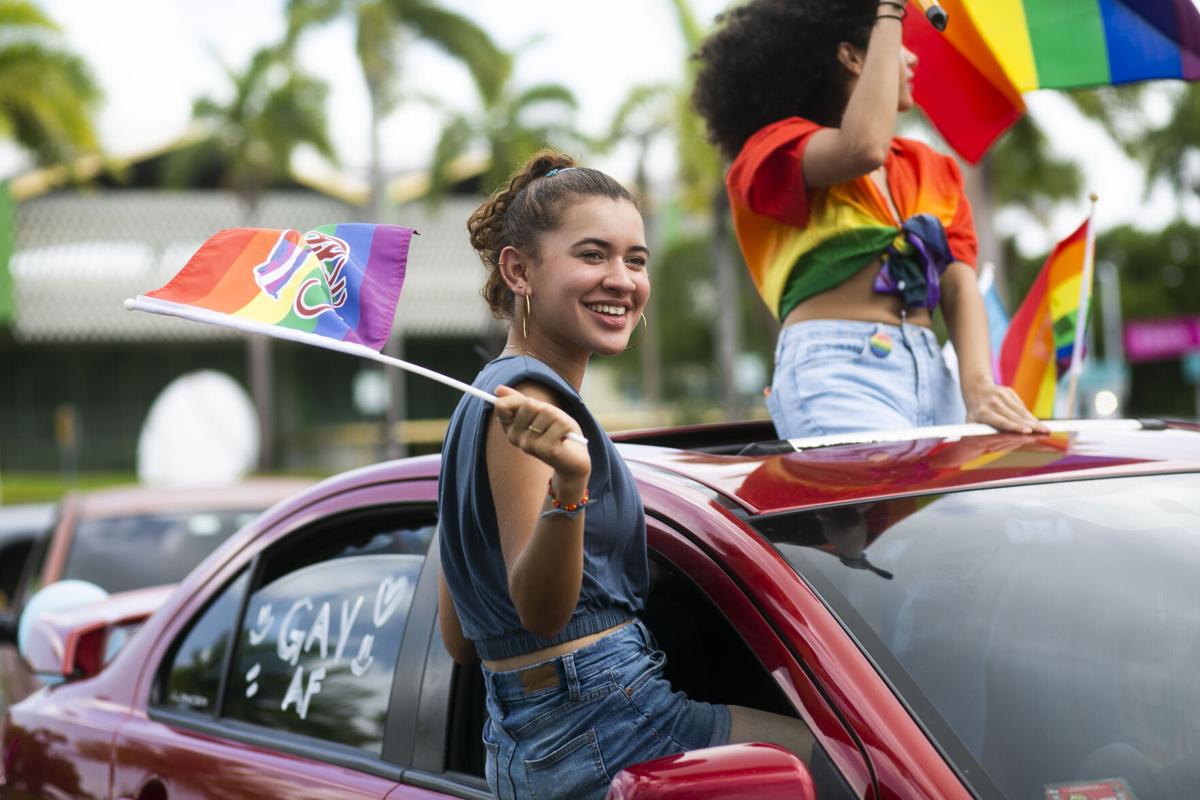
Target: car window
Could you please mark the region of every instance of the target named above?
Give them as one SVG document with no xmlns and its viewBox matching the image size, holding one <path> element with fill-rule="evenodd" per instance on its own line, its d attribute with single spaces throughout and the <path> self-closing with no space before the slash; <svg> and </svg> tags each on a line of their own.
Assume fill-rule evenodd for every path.
<svg viewBox="0 0 1200 800">
<path fill-rule="evenodd" d="M 1200 689 L 1194 673 L 1200 658 L 1200 607 L 1196 576 L 1200 573 L 1200 474 L 1145 476 L 1007 487 L 893 500 L 761 518 L 753 523 L 826 601 L 972 782 L 992 781 L 995 794 L 1010 798 L 1075 796 L 1072 790 L 1093 781 L 1111 795 L 1151 800 L 1193 795 L 1200 772 Z"/>
<path fill-rule="evenodd" d="M 156 696 L 155 705 L 173 710 L 210 716 L 216 712 L 221 676 L 233 637 L 240 603 L 246 589 L 248 575 L 244 570 L 200 615 L 168 660 L 168 665 Z"/>
<path fill-rule="evenodd" d="M 296 536 L 265 559 L 242 618 L 224 708 L 225 717 L 381 754 L 385 718 L 396 660 L 417 580 L 437 523 L 431 511 L 398 525 L 395 512 L 327 526 L 313 534 Z"/>
<path fill-rule="evenodd" d="M 33 545 L 33 535 L 21 538 L 11 537 L 0 544 L 0 611 L 5 611 L 11 608 L 15 601 L 17 585 Z"/>
<path fill-rule="evenodd" d="M 258 515 L 259 510 L 246 510 L 135 515 L 82 520 L 75 529 L 62 578 L 91 581 L 111 593 L 179 582 L 223 541 Z"/>
</svg>

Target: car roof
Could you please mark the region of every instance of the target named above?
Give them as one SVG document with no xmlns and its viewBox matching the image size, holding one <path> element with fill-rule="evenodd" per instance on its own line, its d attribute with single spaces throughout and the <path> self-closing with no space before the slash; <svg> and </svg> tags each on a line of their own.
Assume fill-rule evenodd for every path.
<svg viewBox="0 0 1200 800">
<path fill-rule="evenodd" d="M 312 485 L 314 481 L 300 478 L 252 478 L 228 485 L 204 487 L 175 487 L 131 486 L 94 490 L 74 495 L 69 500 L 76 512 L 87 518 L 100 518 L 125 515 L 200 511 L 240 510 L 251 511 L 262 510 Z"/>
<path fill-rule="evenodd" d="M 0 506 L 0 544 L 11 537 L 29 537 L 48 531 L 54 522 L 55 506 L 51 503 L 29 503 Z"/>
<path fill-rule="evenodd" d="M 621 433 L 614 436 L 619 451 L 641 478 L 669 484 L 683 481 L 723 497 L 727 504 L 749 515 L 906 495 L 1015 484 L 1158 473 L 1200 471 L 1200 424 L 1134 420 L 1050 421 L 1051 435 L 1000 434 L 985 426 L 958 426 L 851 435 L 843 445 L 826 440 L 776 440 L 769 422 L 730 423 Z M 325 497 L 372 484 L 401 480 L 431 480 L 438 474 L 438 454 L 375 464 L 335 475 L 275 509 L 270 518 L 282 518 Z"/>
<path fill-rule="evenodd" d="M 627 461 L 666 470 L 722 494 L 749 515 L 822 505 L 969 488 L 1139 474 L 1200 471 L 1200 425 L 1151 421 L 1052 421 L 1050 435 L 1000 434 L 985 426 L 959 426 L 803 440 L 750 442 L 736 451 L 727 442 L 711 451 L 638 444 L 639 436 L 624 436 L 620 449 Z"/>
</svg>

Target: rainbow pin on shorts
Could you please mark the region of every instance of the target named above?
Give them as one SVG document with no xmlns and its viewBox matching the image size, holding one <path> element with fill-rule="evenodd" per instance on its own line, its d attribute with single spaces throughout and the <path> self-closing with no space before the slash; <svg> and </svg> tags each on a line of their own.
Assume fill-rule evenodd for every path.
<svg viewBox="0 0 1200 800">
<path fill-rule="evenodd" d="M 869 346 L 872 354 L 879 358 L 885 358 L 892 352 L 893 346 L 893 341 L 891 337 L 887 332 L 882 331 L 878 331 L 869 338 Z"/>
</svg>

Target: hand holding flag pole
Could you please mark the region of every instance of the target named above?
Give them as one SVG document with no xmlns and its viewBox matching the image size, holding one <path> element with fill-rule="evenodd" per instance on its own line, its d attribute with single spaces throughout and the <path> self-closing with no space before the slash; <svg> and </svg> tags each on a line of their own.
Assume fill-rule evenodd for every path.
<svg viewBox="0 0 1200 800">
<path fill-rule="evenodd" d="M 123 302 L 126 309 L 166 315 L 302 343 L 357 356 L 402 369 L 433 380 L 495 405 L 499 398 L 483 390 L 427 368 L 379 352 L 389 335 L 406 268 L 409 243 L 415 231 L 395 226 L 356 223 L 324 226 L 302 235 L 297 230 L 243 229 L 223 230 L 209 239 L 174 277 L 162 288 Z M 586 446 L 589 440 L 573 431 L 565 438 Z"/>
</svg>

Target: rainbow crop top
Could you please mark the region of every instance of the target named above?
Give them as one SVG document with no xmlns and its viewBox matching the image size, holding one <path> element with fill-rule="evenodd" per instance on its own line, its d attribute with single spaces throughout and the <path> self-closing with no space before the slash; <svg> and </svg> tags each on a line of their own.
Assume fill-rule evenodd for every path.
<svg viewBox="0 0 1200 800">
<path fill-rule="evenodd" d="M 839 285 L 887 251 L 902 229 L 880 191 L 867 175 L 833 186 L 809 190 L 805 185 L 802 168 L 804 149 L 811 135 L 822 127 L 796 116 L 764 127 L 748 140 L 730 168 L 726 182 L 737 237 L 756 288 L 769 308 L 781 319 L 804 300 Z M 965 197 L 961 174 L 955 161 L 914 140 L 894 138 L 885 164 L 892 198 L 905 221 L 923 213 L 941 221 L 952 259 L 975 265 L 977 246 L 970 207 Z"/>
</svg>

